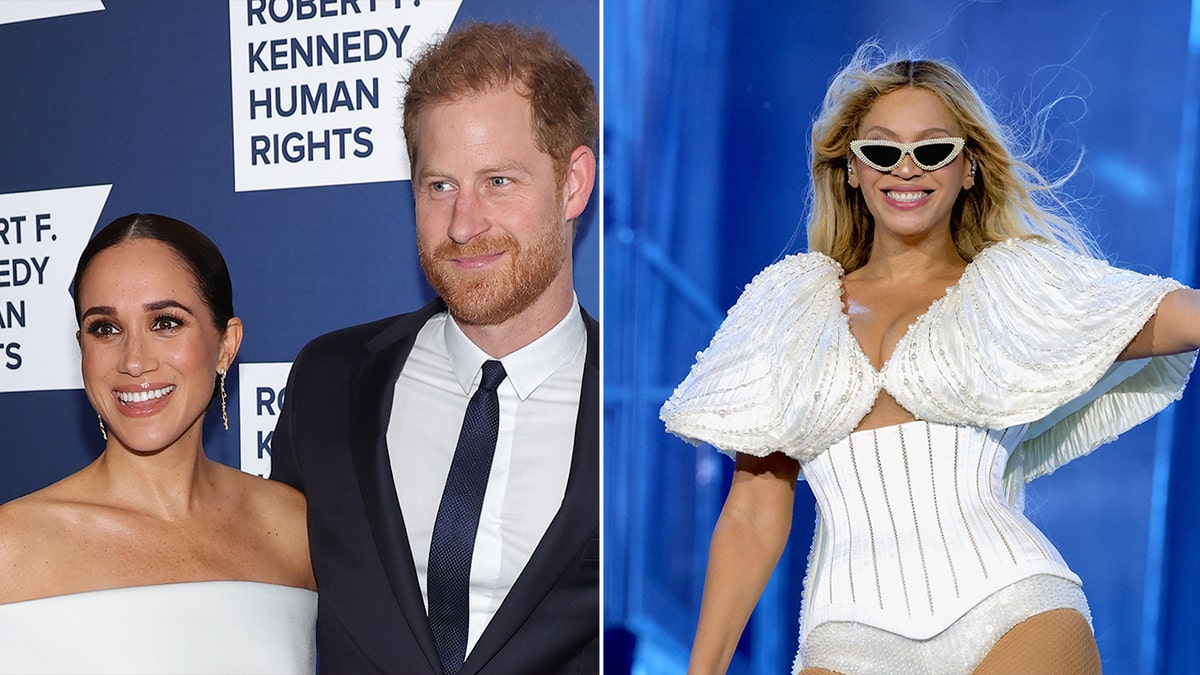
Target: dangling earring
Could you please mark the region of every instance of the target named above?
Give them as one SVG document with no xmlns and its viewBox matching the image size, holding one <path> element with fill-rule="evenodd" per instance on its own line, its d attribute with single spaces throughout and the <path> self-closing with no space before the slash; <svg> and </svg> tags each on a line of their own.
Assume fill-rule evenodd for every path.
<svg viewBox="0 0 1200 675">
<path fill-rule="evenodd" d="M 227 412 L 225 382 L 226 371 L 223 369 L 219 371 L 221 407 L 221 412 L 224 430 L 229 431 L 229 424 Z"/>
<path fill-rule="evenodd" d="M 846 168 L 847 174 L 847 183 L 850 184 L 854 174 L 854 170 L 852 165 L 848 163 Z"/>
<path fill-rule="evenodd" d="M 105 425 L 102 417 L 97 413 L 99 423 L 99 427 L 102 435 L 103 440 L 107 441 L 108 437 Z"/>
</svg>

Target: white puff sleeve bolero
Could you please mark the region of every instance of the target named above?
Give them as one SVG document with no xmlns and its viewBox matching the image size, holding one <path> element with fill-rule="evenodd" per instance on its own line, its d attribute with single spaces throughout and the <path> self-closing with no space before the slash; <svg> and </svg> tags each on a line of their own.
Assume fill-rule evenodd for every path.
<svg viewBox="0 0 1200 675">
<path fill-rule="evenodd" d="M 1013 239 L 990 246 L 975 257 L 956 284 L 912 324 L 880 371 L 875 370 L 852 334 L 842 303 L 841 266 L 821 253 L 795 254 L 763 270 L 747 287 L 703 353 L 659 413 L 669 431 L 692 443 L 709 443 L 725 452 L 762 456 L 778 451 L 805 462 L 854 431 L 883 389 L 918 419 L 945 424 L 996 429 L 1031 424 L 1020 451 L 1026 481 L 1048 473 L 1143 421 L 1180 396 L 1196 359 L 1195 352 L 1116 363 L 1115 359 L 1156 310 L 1164 295 L 1183 286 L 1173 280 L 1130 272 L 1036 239 Z"/>
</svg>

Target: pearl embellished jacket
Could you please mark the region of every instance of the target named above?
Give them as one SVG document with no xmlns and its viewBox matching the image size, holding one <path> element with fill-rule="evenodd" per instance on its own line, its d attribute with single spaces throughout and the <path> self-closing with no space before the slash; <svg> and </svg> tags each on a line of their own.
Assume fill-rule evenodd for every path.
<svg viewBox="0 0 1200 675">
<path fill-rule="evenodd" d="M 1049 473 L 1142 422 L 1180 396 L 1196 359 L 1195 352 L 1115 363 L 1115 359 L 1156 310 L 1164 295 L 1183 286 L 1174 280 L 1134 273 L 1038 239 L 1012 239 L 987 247 L 970 262 L 959 281 L 912 323 L 883 367 L 876 371 L 852 334 L 843 306 L 840 264 L 820 253 L 794 254 L 760 272 L 747 287 L 689 373 L 659 412 L 669 431 L 694 444 L 708 443 L 731 455 L 738 452 L 760 456 L 779 451 L 806 463 L 852 432 L 884 389 L 917 419 L 942 424 L 998 430 L 1028 424 L 1025 439 L 1014 451 L 1004 476 L 1011 501 L 1020 502 L 1023 482 Z"/>
</svg>

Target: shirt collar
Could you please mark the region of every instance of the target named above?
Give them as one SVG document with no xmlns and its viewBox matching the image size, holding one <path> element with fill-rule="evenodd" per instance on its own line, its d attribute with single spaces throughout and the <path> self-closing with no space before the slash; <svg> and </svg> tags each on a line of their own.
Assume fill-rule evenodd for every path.
<svg viewBox="0 0 1200 675">
<path fill-rule="evenodd" d="M 564 318 L 549 331 L 529 344 L 500 359 L 507 374 L 506 381 L 511 382 L 521 400 L 525 400 L 564 363 L 586 346 L 586 329 L 578 303 L 577 296 L 573 296 L 572 306 Z M 465 335 L 452 317 L 448 313 L 444 333 L 446 346 L 453 371 L 465 394 L 469 394 L 474 383 L 478 381 L 483 363 L 492 358 Z"/>
</svg>

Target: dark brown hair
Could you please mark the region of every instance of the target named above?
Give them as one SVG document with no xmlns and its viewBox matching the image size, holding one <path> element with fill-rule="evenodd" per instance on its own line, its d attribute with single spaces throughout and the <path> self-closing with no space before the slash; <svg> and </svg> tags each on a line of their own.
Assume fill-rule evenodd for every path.
<svg viewBox="0 0 1200 675">
<path fill-rule="evenodd" d="M 161 215 L 135 213 L 118 218 L 100 230 L 89 242 L 81 254 L 72 282 L 72 289 L 76 319 L 80 321 L 79 287 L 84 274 L 97 254 L 113 246 L 135 239 L 149 239 L 161 242 L 173 250 L 190 272 L 198 292 L 212 315 L 214 324 L 219 332 L 224 332 L 230 319 L 234 317 L 231 280 L 225 260 L 216 245 L 204 234 L 184 222 Z"/>
</svg>

